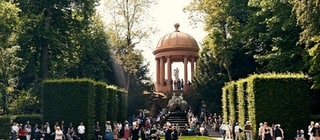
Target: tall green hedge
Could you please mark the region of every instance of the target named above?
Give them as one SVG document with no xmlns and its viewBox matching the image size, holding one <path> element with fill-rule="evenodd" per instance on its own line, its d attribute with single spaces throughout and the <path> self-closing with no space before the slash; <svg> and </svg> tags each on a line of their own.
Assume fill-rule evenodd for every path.
<svg viewBox="0 0 320 140">
<path fill-rule="evenodd" d="M 107 120 L 108 106 L 108 96 L 107 84 L 103 82 L 97 82 L 96 84 L 95 82 L 96 94 L 96 105 L 95 103 L 96 107 L 95 109 L 96 115 L 96 121 L 98 121 L 102 124 Z"/>
<path fill-rule="evenodd" d="M 107 86 L 108 98 L 108 107 L 107 120 L 109 120 L 113 122 L 117 121 L 118 115 L 118 109 L 119 99 L 117 97 L 117 91 L 116 91 L 114 86 Z"/>
<path fill-rule="evenodd" d="M 60 122 L 64 120 L 66 124 L 71 123 L 75 126 L 78 126 L 82 121 L 86 127 L 86 134 L 88 138 L 93 138 L 93 127 L 95 119 L 95 92 L 94 81 L 87 79 L 62 79 L 60 80 L 50 80 L 44 81 L 43 86 L 42 92 L 43 108 L 43 121 L 48 121 L 52 126 L 56 122 Z"/>
<path fill-rule="evenodd" d="M 285 132 L 286 137 L 292 137 L 296 130 L 303 128 L 307 125 L 310 115 L 309 107 L 310 103 L 309 91 L 310 87 L 307 76 L 302 74 L 279 74 L 270 73 L 266 74 L 258 74 L 249 76 L 248 78 L 228 83 L 222 88 L 223 94 L 222 99 L 224 112 L 223 116 L 230 119 L 233 119 L 233 112 L 238 112 L 236 120 L 243 126 L 246 120 L 251 121 L 256 135 L 258 123 L 263 122 L 267 122 L 281 125 Z M 233 109 L 234 104 L 236 104 L 236 108 Z M 236 94 L 232 93 L 236 90 Z M 235 102 L 230 100 L 238 100 Z M 228 113 L 227 110 L 230 110 Z"/>
<path fill-rule="evenodd" d="M 116 89 L 117 91 L 117 95 L 119 102 L 118 115 L 119 115 L 117 119 L 118 122 L 124 122 L 126 119 L 127 121 L 127 119 L 128 101 L 127 101 L 128 99 L 127 92 L 124 92 L 126 91 L 120 89 Z"/>
<path fill-rule="evenodd" d="M 17 115 L 12 117 L 14 122 L 16 122 L 20 124 L 24 124 L 28 121 L 30 122 L 32 126 L 35 124 L 41 124 L 42 122 L 42 118 L 41 114 L 24 114 L 22 115 Z"/>
<path fill-rule="evenodd" d="M 10 116 L 0 116 L 0 139 L 9 139 L 10 135 L 11 124 L 11 120 Z"/>
</svg>

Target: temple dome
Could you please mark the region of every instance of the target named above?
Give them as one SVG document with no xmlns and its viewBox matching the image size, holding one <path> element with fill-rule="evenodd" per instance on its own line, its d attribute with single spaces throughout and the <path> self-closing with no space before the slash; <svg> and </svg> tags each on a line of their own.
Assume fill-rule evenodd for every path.
<svg viewBox="0 0 320 140">
<path fill-rule="evenodd" d="M 180 32 L 178 29 L 180 25 L 177 23 L 173 26 L 175 27 L 175 31 L 164 36 L 159 40 L 156 48 L 154 52 L 153 52 L 154 54 L 165 51 L 176 50 L 186 50 L 198 52 L 199 51 L 199 47 L 198 44 L 194 38 L 190 35 L 186 33 Z"/>
</svg>

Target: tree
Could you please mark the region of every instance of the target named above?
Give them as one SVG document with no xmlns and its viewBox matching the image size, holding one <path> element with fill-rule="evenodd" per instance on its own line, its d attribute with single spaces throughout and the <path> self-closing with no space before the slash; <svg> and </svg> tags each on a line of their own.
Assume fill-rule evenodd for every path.
<svg viewBox="0 0 320 140">
<path fill-rule="evenodd" d="M 249 1 L 249 6 L 255 9 L 254 10 L 251 16 L 246 27 L 245 26 L 246 31 L 243 36 L 246 42 L 245 45 L 251 51 L 247 52 L 254 56 L 255 60 L 259 65 L 256 72 L 306 72 L 306 64 L 307 56 L 306 52 L 301 45 L 297 45 L 296 43 L 299 39 L 299 35 L 300 29 L 296 24 L 296 20 L 295 15 L 291 13 L 293 5 L 287 0 L 277 1 L 262 0 L 259 2 Z"/>
<path fill-rule="evenodd" d="M 0 64 L 1 62 L 0 69 L 0 75 L 1 79 L 0 84 L 1 102 L 1 108 L 3 109 L 3 113 L 5 114 L 9 113 L 8 106 L 14 99 L 17 92 L 15 91 L 17 87 L 19 73 L 23 70 L 24 66 L 24 64 L 21 58 L 17 57 L 16 56 L 20 48 L 19 46 L 14 46 L 10 48 L 0 48 Z"/>
<path fill-rule="evenodd" d="M 297 22 L 300 26 L 302 29 L 302 33 L 301 31 L 300 36 L 299 43 L 306 46 L 306 48 L 308 51 L 311 58 L 310 61 L 310 67 L 309 71 L 311 75 L 313 78 L 313 84 L 312 88 L 315 89 L 320 89 L 320 35 L 320 9 L 319 5 L 320 1 L 318 0 L 314 0 L 310 1 L 306 0 L 293 0 L 294 6 L 293 10 L 294 10 L 297 17 Z"/>
<path fill-rule="evenodd" d="M 250 12 L 248 7 L 246 4 L 248 0 L 231 0 L 225 1 L 219 0 L 213 2 L 209 0 L 196 0 L 191 3 L 185 10 L 191 12 L 191 18 L 193 18 L 197 15 L 203 15 L 204 20 L 201 20 L 205 22 L 205 30 L 209 32 L 206 42 L 210 42 L 205 44 L 211 46 L 210 48 L 214 50 L 214 54 L 215 60 L 223 66 L 226 70 L 229 80 L 229 81 L 234 80 L 246 75 L 251 72 L 251 68 L 247 71 L 239 70 L 244 68 L 242 67 L 233 67 L 232 65 L 236 64 L 239 59 L 234 58 L 237 54 L 241 53 L 245 54 L 246 50 L 244 50 L 243 46 L 243 42 L 242 36 L 243 28 L 247 21 Z M 244 55 L 237 55 L 240 56 L 247 57 L 251 57 Z M 248 61 L 248 65 L 252 63 L 252 61 Z M 194 22 L 200 22 L 198 21 L 194 20 Z M 240 71 L 244 72 L 239 74 Z"/>
<path fill-rule="evenodd" d="M 144 81 L 151 79 L 145 75 L 148 73 L 148 64 L 143 63 L 144 59 L 141 53 L 142 52 L 135 47 L 145 40 L 154 30 L 152 26 L 147 24 L 150 23 L 150 17 L 148 13 L 149 8 L 156 3 L 152 0 L 109 0 L 105 2 L 105 6 L 107 10 L 103 12 L 110 14 L 110 17 L 108 25 L 108 34 L 110 37 L 114 59 L 117 64 L 118 74 L 118 81 L 120 81 L 120 85 L 125 88 L 128 92 L 128 110 L 135 111 L 142 106 L 137 106 L 136 101 L 141 101 L 143 98 L 143 94 L 142 94 L 145 89 L 143 89 Z"/>
<path fill-rule="evenodd" d="M 40 1 L 30 1 L 18 0 L 19 6 L 22 11 L 22 15 L 24 22 L 24 28 L 22 36 L 19 39 L 19 43 L 22 49 L 20 56 L 29 62 L 27 65 L 26 70 L 21 78 L 23 82 L 23 87 L 27 87 L 36 82 L 49 78 L 63 78 L 71 68 L 77 65 L 79 56 L 78 52 L 81 52 L 77 39 L 85 39 L 83 38 L 74 38 L 76 34 L 80 33 L 89 23 L 89 19 L 95 12 L 94 8 L 97 0 L 76 0 L 66 1 L 62 0 Z"/>
<path fill-rule="evenodd" d="M 0 105 L 3 110 L 4 115 L 5 114 L 9 113 L 8 106 L 12 101 L 16 92 L 16 88 L 18 83 L 18 77 L 20 73 L 24 68 L 24 64 L 21 58 L 17 57 L 17 54 L 20 49 L 16 42 L 20 32 L 21 26 L 21 22 L 20 18 L 18 14 L 20 10 L 15 4 L 11 2 L 7 2 L 3 0 L 0 0 L 0 65 L 0 94 L 1 98 Z"/>
<path fill-rule="evenodd" d="M 77 64 L 70 68 L 67 73 L 66 77 L 81 78 L 90 78 L 99 81 L 103 81 L 109 84 L 116 85 L 116 80 L 114 75 L 113 60 L 112 56 L 111 56 L 109 39 L 105 31 L 105 28 L 101 20 L 97 16 L 93 16 L 89 21 L 90 22 L 89 26 L 82 29 L 80 33 L 74 35 L 75 40 L 77 40 L 77 44 L 80 48 L 78 55 L 78 60 Z"/>
<path fill-rule="evenodd" d="M 201 54 L 197 67 L 196 74 L 193 76 L 195 80 L 193 84 L 197 92 L 201 94 L 209 109 L 214 109 L 214 111 L 220 111 L 219 105 L 221 105 L 221 89 L 225 82 L 245 77 L 256 69 L 256 65 L 252 56 L 247 54 L 248 49 L 244 47 L 245 42 L 243 38 L 244 27 L 248 22 L 251 10 L 247 5 L 247 0 L 229 0 L 225 1 L 221 0 L 214 1 L 206 0 L 195 0 L 184 10 L 191 11 L 190 18 L 197 18 L 199 14 L 203 18 L 202 20 L 205 24 L 205 30 L 209 32 L 209 33 L 203 41 L 203 51 Z M 192 20 L 196 24 L 200 20 Z"/>
<path fill-rule="evenodd" d="M 0 0 L 0 47 L 3 48 L 11 47 L 15 45 L 18 45 L 16 43 L 19 34 L 21 30 L 21 20 L 18 13 L 22 11 L 17 7 L 17 5 L 12 2 L 8 2 L 4 0 Z"/>
<path fill-rule="evenodd" d="M 21 6 L 23 19 L 25 21 L 23 33 L 19 40 L 19 44 L 22 46 L 22 50 L 19 56 L 28 61 L 27 67 L 20 77 L 22 83 L 19 88 L 31 88 L 38 85 L 43 79 L 50 78 L 62 78 L 69 77 L 78 78 L 84 77 L 104 81 L 111 84 L 115 84 L 114 80 L 112 60 L 109 48 L 108 37 L 105 33 L 104 27 L 95 15 L 95 7 L 97 0 L 63 1 L 58 0 L 47 2 L 43 1 L 27 1 L 21 0 L 19 6 Z"/>
<path fill-rule="evenodd" d="M 228 81 L 228 77 L 224 68 L 215 59 L 213 49 L 206 45 L 202 48 L 202 49 L 200 53 L 199 60 L 197 64 L 195 73 L 193 76 L 192 86 L 195 87 L 195 91 L 199 93 L 204 101 L 208 108 L 208 111 L 213 112 L 217 112 L 217 113 L 221 112 L 221 101 L 222 91 L 221 89 L 226 81 Z"/>
</svg>

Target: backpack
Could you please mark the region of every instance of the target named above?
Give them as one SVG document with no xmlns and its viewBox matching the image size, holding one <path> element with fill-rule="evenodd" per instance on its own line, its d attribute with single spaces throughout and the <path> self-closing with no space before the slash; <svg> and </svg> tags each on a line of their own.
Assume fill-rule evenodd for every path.
<svg viewBox="0 0 320 140">
<path fill-rule="evenodd" d="M 242 133 L 243 131 L 240 127 L 239 129 L 239 133 Z"/>
</svg>

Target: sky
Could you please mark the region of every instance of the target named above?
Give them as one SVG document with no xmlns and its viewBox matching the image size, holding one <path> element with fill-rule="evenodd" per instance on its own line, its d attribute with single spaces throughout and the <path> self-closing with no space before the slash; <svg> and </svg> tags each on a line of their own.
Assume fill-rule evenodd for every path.
<svg viewBox="0 0 320 140">
<path fill-rule="evenodd" d="M 153 24 L 153 25 L 158 31 L 154 34 L 150 36 L 150 42 L 148 42 L 148 45 L 152 45 L 150 47 L 146 48 L 142 48 L 143 52 L 143 56 L 145 57 L 146 61 L 150 63 L 150 71 L 149 76 L 151 77 L 152 81 L 155 81 L 156 73 L 156 69 L 155 67 L 156 63 L 155 58 L 152 52 L 155 50 L 157 44 L 161 37 L 165 36 L 165 35 L 174 31 L 175 30 L 174 26 L 175 22 L 180 24 L 179 30 L 182 32 L 189 34 L 194 37 L 197 42 L 201 50 L 201 46 L 200 43 L 203 39 L 206 34 L 206 33 L 203 29 L 199 23 L 200 26 L 196 27 L 191 26 L 190 21 L 188 18 L 188 13 L 183 12 L 183 8 L 187 6 L 193 0 L 158 0 L 158 4 L 153 6 L 151 10 L 150 9 L 150 14 L 154 19 L 155 20 Z M 183 64 L 178 64 L 174 63 L 172 67 L 173 69 L 178 67 L 180 71 L 182 71 Z M 179 72 L 179 77 L 183 77 L 183 73 Z"/>
</svg>

